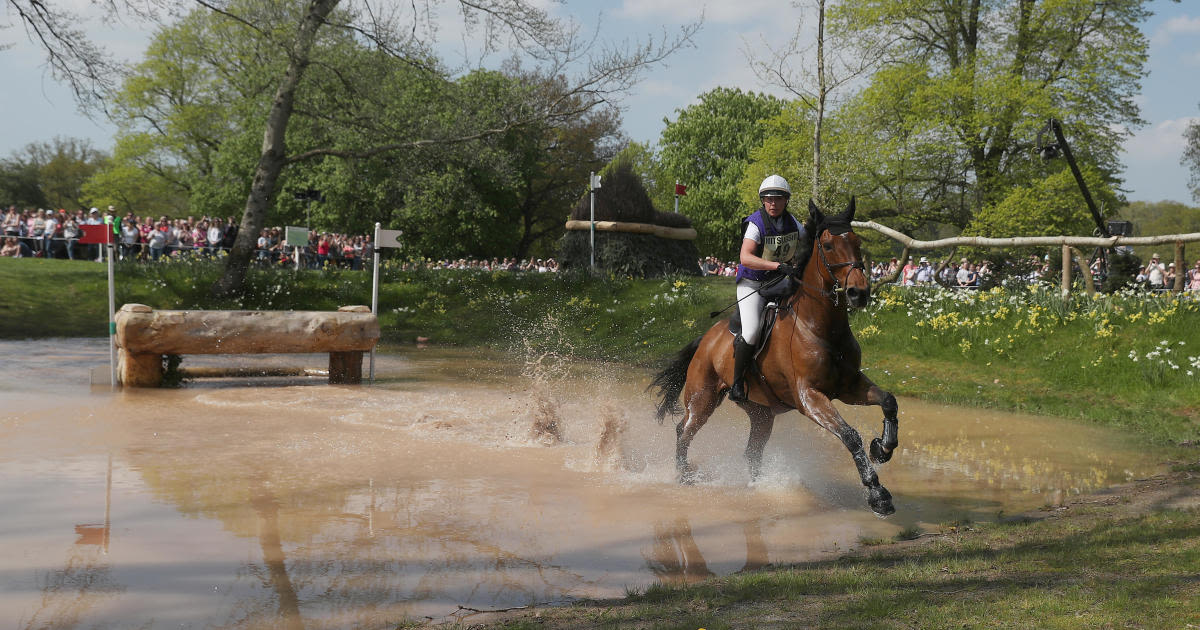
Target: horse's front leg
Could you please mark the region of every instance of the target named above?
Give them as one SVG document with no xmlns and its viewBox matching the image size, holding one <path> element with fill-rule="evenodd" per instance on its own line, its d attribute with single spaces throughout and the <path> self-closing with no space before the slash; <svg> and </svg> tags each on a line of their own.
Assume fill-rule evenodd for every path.
<svg viewBox="0 0 1200 630">
<path fill-rule="evenodd" d="M 898 445 L 898 405 L 896 399 L 891 393 L 881 389 L 868 378 L 860 372 L 858 382 L 854 388 L 840 399 L 847 403 L 857 405 L 877 405 L 881 407 L 884 414 L 882 434 L 880 438 L 873 438 L 870 445 L 870 458 L 876 463 L 880 464 L 888 462 L 891 458 L 895 449 Z"/>
<path fill-rule="evenodd" d="M 875 513 L 881 516 L 887 516 L 895 512 L 890 493 L 879 482 L 877 474 L 865 450 L 859 433 L 842 418 L 830 400 L 819 391 L 808 389 L 800 392 L 801 411 L 810 418 L 839 438 L 852 456 L 859 474 L 862 484 L 866 487 L 868 504 Z"/>
</svg>

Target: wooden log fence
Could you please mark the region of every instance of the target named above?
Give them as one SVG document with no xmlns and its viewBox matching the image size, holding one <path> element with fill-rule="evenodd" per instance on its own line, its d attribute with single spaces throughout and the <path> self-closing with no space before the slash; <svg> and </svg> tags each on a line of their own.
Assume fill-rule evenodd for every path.
<svg viewBox="0 0 1200 630">
<path fill-rule="evenodd" d="M 367 306 L 345 306 L 335 312 L 317 311 L 243 311 L 155 310 L 142 304 L 126 304 L 117 313 L 115 319 L 115 342 L 118 349 L 118 378 L 123 385 L 131 387 L 156 387 L 163 381 L 163 355 L 221 354 L 329 353 L 328 377 L 331 384 L 356 384 L 361 382 L 363 353 L 373 349 L 380 337 L 380 328 L 376 317 Z"/>
<path fill-rule="evenodd" d="M 894 229 L 873 221 L 853 221 L 852 226 L 857 229 L 871 229 L 904 245 L 902 259 L 907 259 L 910 250 L 924 250 L 963 246 L 991 248 L 1034 247 L 1061 247 L 1063 259 L 1063 293 L 1067 296 L 1071 282 L 1071 248 L 1088 247 L 1112 248 L 1120 246 L 1174 245 L 1174 262 L 1177 272 L 1175 282 L 1171 290 L 1181 292 L 1184 286 L 1186 265 L 1185 243 L 1200 242 L 1200 233 L 1192 233 L 1137 237 L 1129 236 L 1094 237 L 1072 236 L 1037 236 L 1000 238 L 975 236 L 958 236 L 927 241 L 915 239 Z M 1078 256 L 1080 269 L 1084 272 L 1089 295 L 1095 291 L 1088 266 L 1082 256 Z M 883 280 L 889 282 L 897 279 L 894 275 Z"/>
<path fill-rule="evenodd" d="M 654 235 L 658 237 L 676 240 L 694 240 L 697 236 L 696 230 L 692 228 L 676 228 L 643 223 L 608 221 L 595 221 L 595 230 L 600 231 L 607 231 Z M 586 231 L 591 229 L 592 222 L 584 220 L 569 220 L 564 227 L 568 230 L 575 230 Z"/>
</svg>

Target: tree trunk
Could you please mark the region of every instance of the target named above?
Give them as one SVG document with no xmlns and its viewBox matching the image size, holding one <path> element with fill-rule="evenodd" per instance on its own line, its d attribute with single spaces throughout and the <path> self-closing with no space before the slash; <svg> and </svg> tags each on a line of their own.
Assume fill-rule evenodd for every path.
<svg viewBox="0 0 1200 630">
<path fill-rule="evenodd" d="M 296 91 L 310 61 L 310 55 L 318 32 L 340 0 L 310 0 L 308 11 L 299 27 L 289 57 L 289 63 L 277 89 L 267 120 L 261 154 L 255 172 L 237 237 L 227 259 L 224 272 L 209 292 L 215 297 L 228 297 L 241 292 L 259 234 L 265 226 L 268 213 L 272 203 L 278 178 L 287 162 L 285 136 L 294 105 Z"/>
<path fill-rule="evenodd" d="M 827 95 L 827 90 L 824 59 L 824 40 L 825 0 L 820 0 L 818 4 L 817 62 L 817 71 L 818 89 L 816 97 L 816 117 L 814 126 L 813 145 L 813 164 L 811 198 L 819 200 L 820 183 L 822 130 L 824 113 Z"/>
</svg>

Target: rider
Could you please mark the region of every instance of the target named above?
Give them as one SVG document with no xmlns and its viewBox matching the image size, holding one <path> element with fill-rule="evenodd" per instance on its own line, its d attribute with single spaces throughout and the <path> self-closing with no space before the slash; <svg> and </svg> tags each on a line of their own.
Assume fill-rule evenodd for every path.
<svg viewBox="0 0 1200 630">
<path fill-rule="evenodd" d="M 763 180 L 759 187 L 760 209 L 742 220 L 745 226 L 741 243 L 739 265 L 736 278 L 736 292 L 742 324 L 741 334 L 734 339 L 734 380 L 728 395 L 730 400 L 737 402 L 746 400 L 744 373 L 752 360 L 760 329 L 762 309 L 766 300 L 758 291 L 762 283 L 781 274 L 788 276 L 795 275 L 795 267 L 808 252 L 802 245 L 806 240 L 805 227 L 786 211 L 791 192 L 787 181 L 779 175 L 770 175 Z"/>
</svg>

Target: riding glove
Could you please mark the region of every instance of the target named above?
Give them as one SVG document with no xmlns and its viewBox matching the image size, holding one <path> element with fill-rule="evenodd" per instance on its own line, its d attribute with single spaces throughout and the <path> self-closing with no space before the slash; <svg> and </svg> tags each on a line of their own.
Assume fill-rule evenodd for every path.
<svg viewBox="0 0 1200 630">
<path fill-rule="evenodd" d="M 786 276 L 793 276 L 794 270 L 792 266 L 786 263 L 780 263 L 776 270 Z"/>
</svg>

